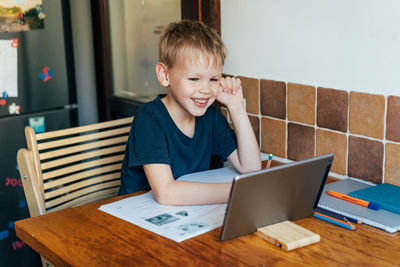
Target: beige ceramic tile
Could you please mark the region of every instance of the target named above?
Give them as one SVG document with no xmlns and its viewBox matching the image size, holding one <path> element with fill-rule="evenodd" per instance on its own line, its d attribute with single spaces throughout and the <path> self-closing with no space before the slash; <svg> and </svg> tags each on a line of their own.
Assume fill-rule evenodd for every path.
<svg viewBox="0 0 400 267">
<path fill-rule="evenodd" d="M 260 111 L 259 104 L 260 103 L 259 96 L 259 79 L 251 78 L 240 76 L 237 77 L 240 78 L 243 90 L 243 94 L 245 99 L 246 99 L 246 106 L 247 112 L 257 115 L 259 114 L 259 109 Z"/>
<path fill-rule="evenodd" d="M 271 153 L 277 156 L 282 158 L 286 158 L 286 122 L 282 120 L 275 119 L 271 119 L 266 117 L 262 117 L 261 126 L 261 141 L 262 143 L 261 148 L 262 152 Z"/>
<path fill-rule="evenodd" d="M 347 136 L 344 134 L 327 130 L 317 129 L 316 142 L 316 155 L 318 156 L 330 153 L 334 154 L 335 157 L 332 165 L 331 170 L 332 171 L 339 174 L 345 175 L 347 169 L 346 165 L 347 153 Z"/>
<path fill-rule="evenodd" d="M 386 143 L 386 156 L 385 171 L 385 175 L 384 182 L 386 183 L 390 183 L 395 185 L 400 186 L 400 144 L 390 143 Z"/>
<path fill-rule="evenodd" d="M 288 121 L 294 121 L 299 122 L 311 125 L 315 125 L 315 106 L 316 88 L 311 86 L 304 85 L 292 83 L 288 83 L 287 101 L 288 115 Z"/>
<path fill-rule="evenodd" d="M 355 134 L 359 134 L 379 139 L 383 139 L 384 134 L 385 102 L 385 97 L 382 95 L 377 95 L 365 93 L 351 92 L 350 95 L 350 106 L 349 123 L 349 127 L 350 133 Z"/>
</svg>

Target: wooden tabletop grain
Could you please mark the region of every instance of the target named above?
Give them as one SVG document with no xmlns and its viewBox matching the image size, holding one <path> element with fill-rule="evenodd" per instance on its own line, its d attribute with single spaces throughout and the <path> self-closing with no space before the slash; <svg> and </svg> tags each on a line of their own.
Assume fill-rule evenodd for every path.
<svg viewBox="0 0 400 267">
<path fill-rule="evenodd" d="M 15 222 L 16 233 L 24 242 L 57 266 L 238 266 L 366 266 L 400 266 L 400 233 L 393 234 L 365 225 L 360 225 L 356 231 L 351 231 L 313 217 L 298 220 L 296 223 L 320 235 L 321 239 L 319 243 L 287 252 L 267 242 L 254 234 L 251 234 L 227 241 L 219 241 L 221 227 L 206 233 L 179 243 L 163 237 L 103 212 L 98 209 L 101 205 L 127 197 L 133 194 L 81 206 Z"/>
</svg>

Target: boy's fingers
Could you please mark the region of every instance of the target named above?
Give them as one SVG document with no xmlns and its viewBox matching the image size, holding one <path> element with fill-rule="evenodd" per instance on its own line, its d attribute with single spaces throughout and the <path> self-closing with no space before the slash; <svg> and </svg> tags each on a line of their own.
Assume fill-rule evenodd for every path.
<svg viewBox="0 0 400 267">
<path fill-rule="evenodd" d="M 238 78 L 236 78 L 238 88 L 241 87 L 241 80 Z"/>
<path fill-rule="evenodd" d="M 232 93 L 232 79 L 229 77 L 228 76 L 226 80 L 228 92 L 231 93 Z"/>
<path fill-rule="evenodd" d="M 226 80 L 223 78 L 220 79 L 221 90 L 224 92 L 226 92 Z"/>
<path fill-rule="evenodd" d="M 238 91 L 240 86 L 240 80 L 236 78 L 235 77 L 234 86 L 234 93 L 235 95 Z"/>
</svg>

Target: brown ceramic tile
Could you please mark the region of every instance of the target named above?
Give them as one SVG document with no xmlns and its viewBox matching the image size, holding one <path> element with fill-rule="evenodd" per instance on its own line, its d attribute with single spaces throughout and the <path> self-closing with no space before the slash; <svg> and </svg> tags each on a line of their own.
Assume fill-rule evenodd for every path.
<svg viewBox="0 0 400 267">
<path fill-rule="evenodd" d="M 258 144 L 260 144 L 259 135 L 260 135 L 259 133 L 260 125 L 259 127 L 260 122 L 259 118 L 255 116 L 249 115 L 248 117 L 256 137 Z"/>
<path fill-rule="evenodd" d="M 246 106 L 247 112 L 258 115 L 259 113 L 259 79 L 258 79 L 239 76 L 237 77 L 240 78 L 243 90 L 243 94 L 245 99 L 246 99 Z"/>
<path fill-rule="evenodd" d="M 286 122 L 281 120 L 272 119 L 264 117 L 262 117 L 261 122 L 261 140 L 262 144 L 261 148 L 262 152 L 271 153 L 277 156 L 282 158 L 286 158 Z"/>
<path fill-rule="evenodd" d="M 261 114 L 264 115 L 282 119 L 286 119 L 286 84 L 283 82 L 268 80 L 261 79 L 260 84 L 260 88 Z"/>
<path fill-rule="evenodd" d="M 382 142 L 367 139 L 353 136 L 349 136 L 349 141 L 348 166 L 348 176 L 353 177 L 359 178 L 375 183 L 382 183 L 383 157 L 383 153 L 384 147 Z"/>
<path fill-rule="evenodd" d="M 288 147 L 287 149 L 288 159 L 295 160 L 301 160 L 309 158 L 314 157 L 315 137 L 315 130 L 313 127 L 305 126 L 293 123 L 288 123 Z"/>
<path fill-rule="evenodd" d="M 386 139 L 398 142 L 400 142 L 400 97 L 394 96 L 389 96 L 387 100 L 387 107 L 386 128 Z"/>
<path fill-rule="evenodd" d="M 316 142 L 316 155 L 318 156 L 330 153 L 334 154 L 335 157 L 332 165 L 331 170 L 332 171 L 339 174 L 345 175 L 347 170 L 346 166 L 347 152 L 347 138 L 346 134 L 344 134 L 327 130 L 317 129 Z"/>
<path fill-rule="evenodd" d="M 221 107 L 219 108 L 221 112 L 226 119 L 226 120 L 230 120 L 228 118 L 228 112 L 226 108 Z"/>
<path fill-rule="evenodd" d="M 366 93 L 352 92 L 351 91 L 350 96 L 349 129 L 351 134 L 359 134 L 379 139 L 383 139 L 384 127 L 385 99 L 384 95 L 375 95 Z"/>
<path fill-rule="evenodd" d="M 315 99 L 316 91 L 315 87 L 304 85 L 292 83 L 288 83 L 287 99 L 288 121 L 294 121 L 308 124 L 313 125 L 315 124 Z"/>
<path fill-rule="evenodd" d="M 347 132 L 347 125 L 348 103 L 348 95 L 347 91 L 332 89 L 325 88 L 319 87 L 317 94 L 317 126 L 326 128 L 343 132 Z"/>
<path fill-rule="evenodd" d="M 400 186 L 400 144 L 390 143 L 386 143 L 386 148 L 385 169 L 385 175 L 384 182 L 386 183 L 390 183 L 395 185 Z"/>
</svg>

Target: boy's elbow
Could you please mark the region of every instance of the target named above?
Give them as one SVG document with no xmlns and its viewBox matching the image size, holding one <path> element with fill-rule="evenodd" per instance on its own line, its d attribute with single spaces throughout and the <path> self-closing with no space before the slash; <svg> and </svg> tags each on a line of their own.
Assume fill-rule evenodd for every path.
<svg viewBox="0 0 400 267">
<path fill-rule="evenodd" d="M 157 202 L 162 205 L 174 205 L 174 203 L 170 195 L 166 190 L 153 190 L 154 195 Z"/>
<path fill-rule="evenodd" d="M 243 173 L 247 173 L 257 171 L 261 169 L 262 168 L 261 161 L 259 162 L 255 162 L 255 163 L 251 165 L 241 166 L 243 167 L 239 169 L 239 172 L 243 174 Z"/>
</svg>

